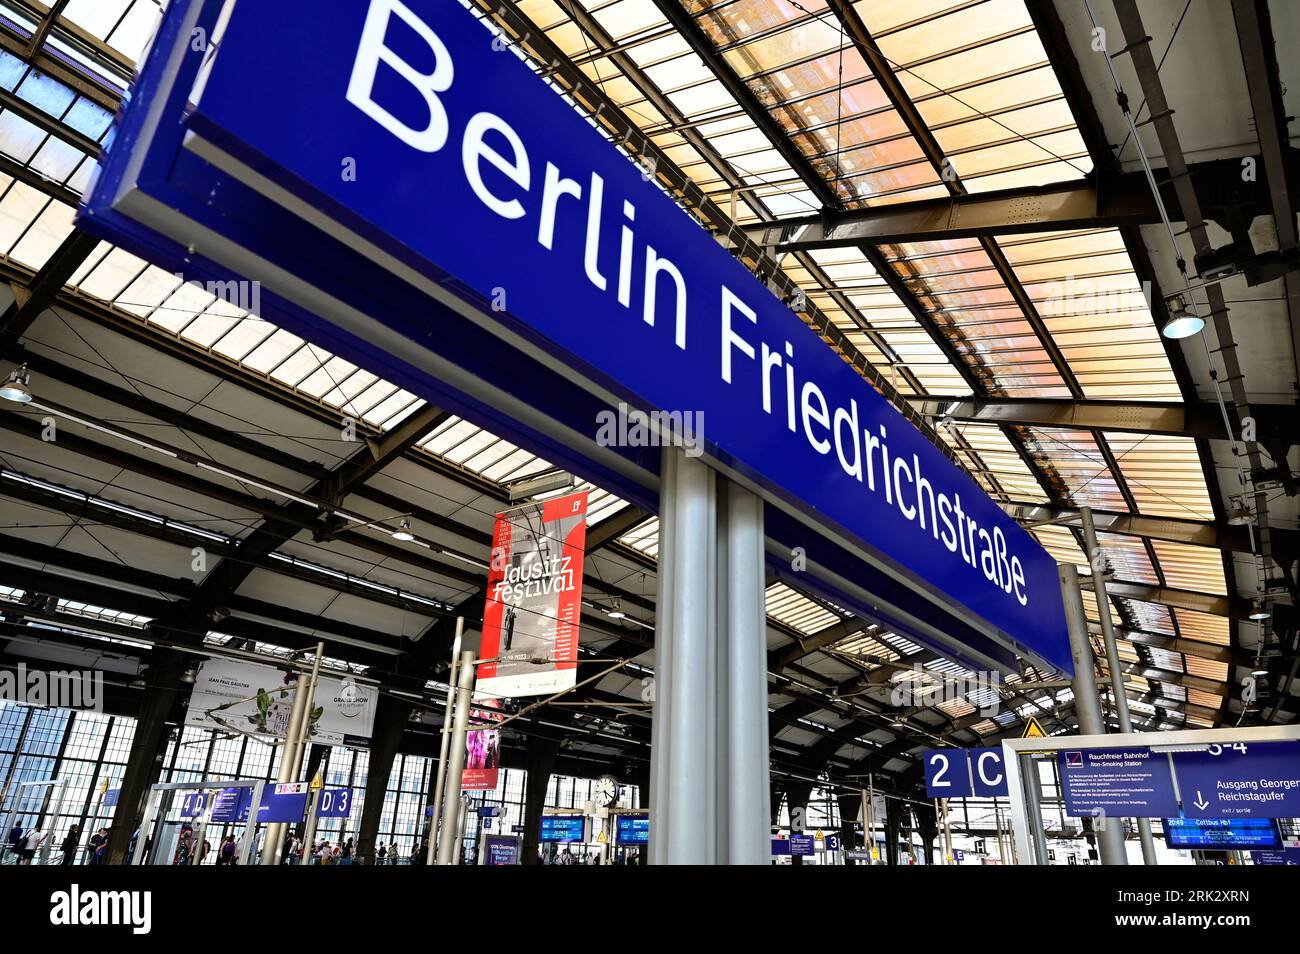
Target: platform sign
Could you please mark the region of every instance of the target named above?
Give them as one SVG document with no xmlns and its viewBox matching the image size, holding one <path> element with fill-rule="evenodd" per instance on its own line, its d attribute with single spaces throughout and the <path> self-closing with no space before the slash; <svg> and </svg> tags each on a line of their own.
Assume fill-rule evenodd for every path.
<svg viewBox="0 0 1300 954">
<path fill-rule="evenodd" d="M 965 748 L 926 750 L 923 754 L 923 762 L 927 797 L 932 798 L 958 798 L 971 796 L 973 792 L 970 768 Z"/>
<path fill-rule="evenodd" d="M 968 750 L 970 763 L 972 783 L 975 795 L 981 797 L 1007 797 L 1009 793 L 1008 782 L 1004 766 L 1004 753 L 1002 747 L 985 747 Z"/>
<path fill-rule="evenodd" d="M 789 840 L 790 852 L 792 856 L 799 856 L 810 857 L 815 854 L 815 841 L 813 836 L 809 834 L 792 833 Z"/>
<path fill-rule="evenodd" d="M 120 789 L 108 789 L 103 792 L 102 807 L 115 807 L 118 803 L 120 793 Z"/>
<path fill-rule="evenodd" d="M 1300 817 L 1300 742 L 1259 742 L 1213 745 L 1204 751 L 1175 752 L 1173 758 L 1185 815 L 1194 818 L 1281 818 Z"/>
<path fill-rule="evenodd" d="M 1266 866 L 1300 866 L 1300 849 L 1294 848 L 1284 848 L 1273 850 L 1252 850 L 1250 854 L 1254 864 Z"/>
<path fill-rule="evenodd" d="M 211 822 L 218 824 L 234 824 L 247 820 L 248 807 L 251 802 L 251 789 L 247 787 L 235 787 L 218 790 L 213 796 L 212 803 Z"/>
<path fill-rule="evenodd" d="M 317 818 L 349 818 L 353 800 L 353 791 L 349 788 L 340 788 L 338 789 L 322 789 L 317 796 Z"/>
<path fill-rule="evenodd" d="M 1108 748 L 1104 749 L 1062 750 L 1057 754 L 1066 814 L 1078 817 L 1106 816 L 1119 817 L 1167 817 L 1178 814 L 1178 804 L 1167 757 L 1146 748 Z"/>
<path fill-rule="evenodd" d="M 305 782 L 267 784 L 264 788 L 258 818 L 259 823 L 296 823 L 304 820 L 309 790 L 309 783 Z M 249 792 L 247 802 L 251 804 L 251 790 L 245 790 Z M 247 817 L 246 807 L 243 815 Z"/>
<path fill-rule="evenodd" d="M 179 813 L 181 818 L 190 819 L 195 818 L 201 815 L 207 803 L 210 792 L 200 791 L 187 793 L 183 797 Z"/>
<path fill-rule="evenodd" d="M 773 856 L 791 856 L 791 844 L 790 839 L 774 837 L 771 839 L 772 853 Z"/>
<path fill-rule="evenodd" d="M 653 434 L 686 446 L 759 491 L 773 508 L 861 563 L 872 594 L 888 590 L 900 624 L 1004 666 L 1012 650 L 1072 672 L 1056 563 L 1041 546 L 658 186 L 462 4 L 445 0 L 291 0 L 231 5 L 223 0 L 172 0 L 80 224 L 99 235 L 180 267 L 259 279 L 276 320 L 443 405 L 555 447 L 569 464 L 634 500 L 654 493 L 655 455 L 627 449 L 627 408 L 655 411 Z M 195 30 L 212 35 L 222 14 L 220 43 L 194 49 Z M 590 411 L 601 404 L 611 415 L 600 421 Z"/>
</svg>

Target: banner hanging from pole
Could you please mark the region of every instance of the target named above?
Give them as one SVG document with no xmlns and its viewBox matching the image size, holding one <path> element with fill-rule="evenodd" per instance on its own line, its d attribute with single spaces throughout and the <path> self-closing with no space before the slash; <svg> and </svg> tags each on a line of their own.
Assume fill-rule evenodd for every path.
<svg viewBox="0 0 1300 954">
<path fill-rule="evenodd" d="M 472 709 L 471 716 L 477 725 L 466 732 L 466 752 L 465 767 L 462 772 L 461 789 L 465 791 L 491 791 L 497 787 L 500 763 L 499 730 L 491 726 L 489 722 L 501 720 L 502 715 L 496 708 Z M 489 705 L 495 705 L 494 701 L 489 700 Z"/>
<path fill-rule="evenodd" d="M 588 496 L 585 491 L 526 505 L 496 516 L 480 657 L 490 661 L 480 664 L 476 691 L 481 697 L 498 698 L 551 694 L 575 686 L 576 666 L 580 630 L 581 598 Z"/>
</svg>

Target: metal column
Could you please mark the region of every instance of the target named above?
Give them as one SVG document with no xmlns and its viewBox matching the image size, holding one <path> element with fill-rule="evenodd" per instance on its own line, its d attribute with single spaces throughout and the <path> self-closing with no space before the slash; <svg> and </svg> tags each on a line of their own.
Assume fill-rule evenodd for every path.
<svg viewBox="0 0 1300 954">
<path fill-rule="evenodd" d="M 446 778 L 446 769 L 455 692 L 458 681 L 458 667 L 463 637 L 464 617 L 457 617 L 454 640 L 449 668 L 447 697 L 440 732 L 440 750 L 431 810 L 431 815 L 425 864 L 431 865 L 435 864 Z"/>
<path fill-rule="evenodd" d="M 1048 853 L 1041 804 L 1041 781 L 1037 763 L 1031 755 L 1019 756 L 1022 780 L 1026 798 L 1026 810 L 1038 865 L 1048 865 Z"/>
<path fill-rule="evenodd" d="M 460 657 L 452 734 L 449 741 L 448 762 L 445 782 L 449 792 L 459 792 L 466 754 L 466 731 L 472 703 L 472 694 L 476 674 L 475 663 L 476 657 L 474 651 L 464 651 Z M 459 852 L 458 823 L 453 821 L 451 825 L 445 826 L 438 846 L 437 861 L 438 865 L 452 865 L 458 863 Z M 451 798 L 443 797 L 444 811 L 451 803 Z"/>
<path fill-rule="evenodd" d="M 767 697 L 765 642 L 762 502 L 751 493 L 719 477 L 700 461 L 671 446 L 664 449 L 661 475 L 660 554 L 657 606 L 655 711 L 652 732 L 650 863 L 655 864 L 767 864 L 769 860 Z"/>
<path fill-rule="evenodd" d="M 1106 590 L 1105 569 L 1100 558 L 1101 553 L 1097 540 L 1093 518 L 1089 506 L 1080 507 L 1080 512 L 1089 562 L 1092 568 L 1092 578 L 1107 659 L 1107 663 L 1116 713 L 1121 733 L 1133 734 L 1123 670 L 1117 648 L 1115 633 Z M 1144 865 L 1157 865 L 1156 850 L 1149 818 L 1137 818 Z"/>
<path fill-rule="evenodd" d="M 729 481 L 719 480 L 719 529 L 718 552 L 720 572 L 718 680 L 719 738 L 726 751 L 719 753 L 719 770 L 726 773 L 718 792 L 719 834 L 726 838 L 719 841 L 718 863 L 765 865 L 771 861 L 770 822 L 768 815 L 769 772 L 763 504 L 757 496 Z"/>
<path fill-rule="evenodd" d="M 1075 671 L 1073 690 L 1081 733 L 1087 735 L 1104 735 L 1106 728 L 1101 713 L 1099 697 L 1094 674 L 1094 654 L 1088 637 L 1087 626 L 1076 567 L 1063 563 L 1059 569 L 1067 626 Z M 1106 865 L 1127 865 L 1127 860 L 1123 839 L 1123 832 L 1118 820 L 1108 823 L 1103 818 L 1101 830 L 1096 832 L 1101 862 Z"/>
</svg>

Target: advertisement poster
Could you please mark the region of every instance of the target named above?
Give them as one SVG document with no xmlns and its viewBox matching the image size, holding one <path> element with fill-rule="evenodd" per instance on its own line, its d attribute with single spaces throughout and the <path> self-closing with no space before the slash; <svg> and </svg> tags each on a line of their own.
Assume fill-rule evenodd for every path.
<svg viewBox="0 0 1300 954">
<path fill-rule="evenodd" d="M 272 666 L 236 660 L 212 659 L 200 664 L 185 716 L 186 725 L 230 731 L 235 729 L 268 737 L 285 738 L 295 692 L 292 683 L 286 683 L 287 673 Z M 347 678 L 342 680 L 321 675 L 317 682 L 308 741 L 323 744 L 367 748 L 373 728 L 376 693 L 374 688 Z"/>
<path fill-rule="evenodd" d="M 499 720 L 502 716 L 494 709 L 475 709 L 472 713 L 474 726 L 466 732 L 466 757 L 461 786 L 462 790 L 489 791 L 495 789 L 498 782 L 500 763 L 499 730 L 490 725 L 491 720 Z"/>
<path fill-rule="evenodd" d="M 476 690 L 481 697 L 504 698 L 549 694 L 573 687 L 576 675 L 586 524 L 587 492 L 581 492 L 527 505 L 496 516 L 480 657 L 491 661 L 480 665 Z"/>
</svg>

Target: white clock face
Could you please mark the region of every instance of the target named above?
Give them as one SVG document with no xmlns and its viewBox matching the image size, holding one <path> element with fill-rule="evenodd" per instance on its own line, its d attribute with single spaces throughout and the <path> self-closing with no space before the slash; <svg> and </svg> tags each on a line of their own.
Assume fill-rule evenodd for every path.
<svg viewBox="0 0 1300 954">
<path fill-rule="evenodd" d="M 595 788 L 597 797 L 606 804 L 610 804 L 616 800 L 618 792 L 618 785 L 616 780 L 609 776 L 603 776 L 597 780 Z"/>
</svg>

